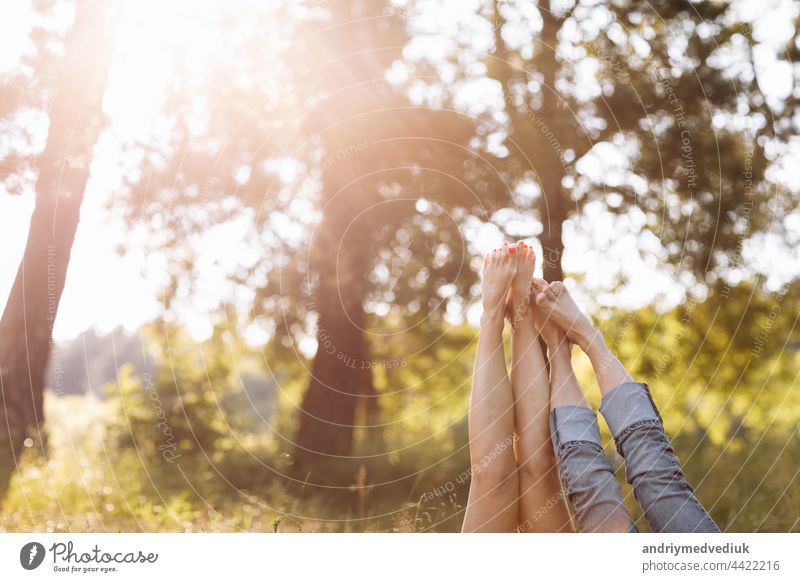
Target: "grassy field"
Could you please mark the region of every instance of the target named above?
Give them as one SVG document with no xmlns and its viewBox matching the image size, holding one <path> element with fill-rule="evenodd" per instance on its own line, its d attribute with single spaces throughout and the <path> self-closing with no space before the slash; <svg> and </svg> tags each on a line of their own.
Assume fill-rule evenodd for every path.
<svg viewBox="0 0 800 582">
<path fill-rule="evenodd" d="M 371 487 L 369 474 L 335 498 L 322 498 L 307 491 L 287 491 L 278 477 L 266 468 L 269 458 L 246 461 L 230 454 L 224 462 L 180 463 L 168 467 L 147 465 L 135 449 L 118 450 L 109 446 L 106 423 L 113 410 L 109 404 L 90 397 L 48 398 L 48 459 L 29 452 L 2 503 L 0 527 L 3 531 L 94 532 L 140 531 L 187 532 L 284 531 L 458 531 L 467 488 L 458 486 L 446 495 L 426 500 L 418 494 L 457 475 L 463 458 L 457 455 L 449 466 L 430 467 L 415 482 L 398 487 Z M 710 442 L 679 438 L 674 441 L 678 452 L 686 462 L 684 468 L 699 497 L 726 531 L 800 531 L 800 478 L 800 450 L 796 431 L 792 434 L 754 434 L 750 444 L 738 442 L 722 448 Z M 623 491 L 635 516 L 642 517 L 626 484 Z M 398 471 L 409 471 L 412 467 L 400 467 Z"/>
</svg>

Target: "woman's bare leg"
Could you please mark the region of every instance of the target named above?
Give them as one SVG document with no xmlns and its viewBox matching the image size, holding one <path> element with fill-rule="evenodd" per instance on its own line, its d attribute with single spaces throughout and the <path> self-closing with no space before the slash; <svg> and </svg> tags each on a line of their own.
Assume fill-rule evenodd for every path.
<svg viewBox="0 0 800 582">
<path fill-rule="evenodd" d="M 550 406 L 550 381 L 532 315 L 533 307 L 530 295 L 531 282 L 535 261 L 534 250 L 522 243 L 514 247 L 518 258 L 516 273 L 512 282 L 509 305 L 509 316 L 512 327 L 512 354 L 511 385 L 514 398 L 515 424 L 518 440 L 516 444 L 519 470 L 519 531 L 524 532 L 551 532 L 571 530 L 570 517 L 562 494 L 555 455 L 550 436 L 549 418 Z"/>
<path fill-rule="evenodd" d="M 484 312 L 482 316 L 474 372 L 469 414 L 469 437 L 472 477 L 462 532 L 515 532 L 518 526 L 519 485 L 516 462 L 513 449 L 514 437 L 514 403 L 506 365 L 502 338 L 506 300 L 516 265 L 516 256 L 506 250 L 492 252 L 484 259 L 482 289 Z"/>
</svg>

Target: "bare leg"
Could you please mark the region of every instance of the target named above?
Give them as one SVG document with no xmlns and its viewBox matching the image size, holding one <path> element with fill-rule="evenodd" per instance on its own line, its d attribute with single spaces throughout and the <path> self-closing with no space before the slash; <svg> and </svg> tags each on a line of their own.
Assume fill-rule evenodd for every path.
<svg viewBox="0 0 800 582">
<path fill-rule="evenodd" d="M 556 281 L 538 289 L 535 302 L 547 313 L 549 318 L 563 330 L 571 341 L 579 346 L 588 356 L 594 369 L 602 395 L 623 383 L 632 381 L 631 376 L 614 354 L 607 346 L 602 335 L 587 317 L 583 314 L 567 291 L 562 282 Z"/>
<path fill-rule="evenodd" d="M 519 529 L 523 532 L 552 532 L 572 529 L 569 514 L 562 494 L 555 455 L 550 436 L 549 418 L 550 384 L 536 329 L 531 314 L 532 309 L 530 292 L 531 280 L 535 263 L 535 255 L 531 248 L 521 244 L 516 247 L 518 257 L 517 270 L 512 283 L 509 306 L 509 315 L 512 325 L 512 356 L 511 383 L 514 399 L 515 425 L 518 438 L 517 447 L 520 495 L 519 504 Z"/>
<path fill-rule="evenodd" d="M 576 378 L 571 363 L 571 345 L 565 333 L 548 312 L 540 308 L 534 310 L 534 321 L 548 348 L 548 356 L 550 363 L 550 410 L 560 406 L 581 406 L 590 408 Z M 545 292 L 548 286 L 543 280 L 535 280 L 533 286 L 533 291 L 535 295 Z"/>
<path fill-rule="evenodd" d="M 482 292 L 484 309 L 477 349 L 469 414 L 469 436 L 472 476 L 462 532 L 515 532 L 518 525 L 518 511 L 519 483 L 513 448 L 514 436 L 514 403 L 504 355 L 503 337 L 505 302 L 515 269 L 516 257 L 508 253 L 495 251 L 484 258 Z"/>
</svg>

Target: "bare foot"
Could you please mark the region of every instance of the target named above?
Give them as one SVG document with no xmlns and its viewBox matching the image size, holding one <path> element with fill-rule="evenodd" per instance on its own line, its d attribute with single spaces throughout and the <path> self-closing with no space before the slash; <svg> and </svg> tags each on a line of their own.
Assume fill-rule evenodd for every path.
<svg viewBox="0 0 800 582">
<path fill-rule="evenodd" d="M 484 312 L 482 319 L 492 321 L 500 321 L 502 327 L 503 316 L 506 306 L 506 301 L 515 271 L 517 260 L 516 251 L 506 245 L 501 249 L 496 249 L 485 256 L 483 264 L 483 270 L 481 288 Z"/>
<path fill-rule="evenodd" d="M 535 300 L 539 309 L 534 311 L 541 311 L 549 322 L 555 323 L 566 335 L 569 340 L 578 345 L 587 353 L 598 339 L 602 339 L 600 333 L 586 316 L 580 310 L 561 281 L 555 281 L 548 284 L 537 293 Z"/>
<path fill-rule="evenodd" d="M 566 348 L 569 349 L 570 345 L 565 333 L 543 309 L 535 303 L 535 299 L 539 293 L 545 292 L 548 285 L 544 279 L 537 279 L 531 280 L 531 301 L 533 304 L 533 309 L 531 309 L 534 325 L 542 338 L 545 342 L 551 355 L 557 350 Z"/>
<path fill-rule="evenodd" d="M 507 312 L 512 328 L 516 329 L 524 316 L 528 313 L 531 300 L 531 281 L 536 262 L 536 258 L 533 248 L 521 241 L 508 249 L 517 256 L 516 270 L 512 281 L 508 299 Z"/>
</svg>

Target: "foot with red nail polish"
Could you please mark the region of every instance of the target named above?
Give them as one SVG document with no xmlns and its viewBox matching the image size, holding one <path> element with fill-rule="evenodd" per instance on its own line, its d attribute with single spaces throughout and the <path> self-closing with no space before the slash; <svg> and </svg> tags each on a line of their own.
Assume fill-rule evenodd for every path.
<svg viewBox="0 0 800 582">
<path fill-rule="evenodd" d="M 522 317 L 529 312 L 530 298 L 530 286 L 536 262 L 536 256 L 531 247 L 521 241 L 509 248 L 509 252 L 517 257 L 516 270 L 510 290 L 508 302 L 508 315 L 513 327 L 517 325 Z"/>
<path fill-rule="evenodd" d="M 515 271 L 517 260 L 506 244 L 501 248 L 488 253 L 484 259 L 481 288 L 484 311 L 483 321 L 499 321 L 502 328 L 502 320 L 506 305 L 506 301 Z"/>
</svg>

